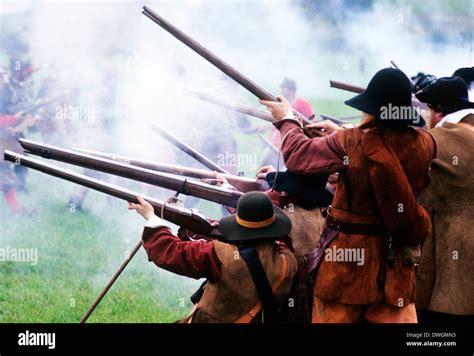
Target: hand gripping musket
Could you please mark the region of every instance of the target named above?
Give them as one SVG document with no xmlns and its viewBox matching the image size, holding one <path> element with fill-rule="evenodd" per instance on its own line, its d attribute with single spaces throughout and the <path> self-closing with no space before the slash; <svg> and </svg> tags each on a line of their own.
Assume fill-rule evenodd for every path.
<svg viewBox="0 0 474 356">
<path fill-rule="evenodd" d="M 148 124 L 151 130 L 178 148 L 182 151 L 196 160 L 204 166 L 211 170 L 226 174 L 231 174 L 223 168 L 218 165 L 179 139 L 153 123 L 149 122 Z"/>
<path fill-rule="evenodd" d="M 274 122 L 274 119 L 272 115 L 265 111 L 255 108 L 251 106 L 235 102 L 235 101 L 227 99 L 204 93 L 199 91 L 188 89 L 184 91 L 186 95 L 223 107 L 224 107 L 233 111 L 238 112 L 261 119 L 270 122 Z"/>
<path fill-rule="evenodd" d="M 232 207 L 236 207 L 238 200 L 242 194 L 241 192 L 226 189 L 214 186 L 197 181 L 187 179 L 170 174 L 162 173 L 131 165 L 89 155 L 25 139 L 19 139 L 20 145 L 29 153 L 38 155 L 44 158 L 60 161 L 70 164 L 103 172 L 149 184 L 172 190 L 186 195 L 190 195 L 210 201 Z"/>
<path fill-rule="evenodd" d="M 74 151 L 123 163 L 151 170 L 201 179 L 211 179 L 215 178 L 214 173 L 207 170 L 193 168 L 171 164 L 150 161 L 113 154 L 84 149 L 79 149 L 75 148 Z M 219 174 L 238 190 L 242 192 L 255 191 L 262 191 L 268 189 L 267 184 L 258 180 L 240 176 L 221 173 Z"/>
<path fill-rule="evenodd" d="M 142 13 L 173 36 L 213 65 L 249 91 L 259 99 L 271 101 L 278 101 L 277 98 L 231 66 L 218 57 L 165 19 L 146 6 L 144 6 Z M 296 117 L 300 119 L 306 124 L 311 123 L 310 119 L 295 110 L 293 110 Z"/>
<path fill-rule="evenodd" d="M 209 222 L 203 215 L 196 211 L 165 204 L 165 202 L 107 183 L 34 159 L 8 150 L 4 152 L 4 159 L 18 165 L 24 166 L 86 187 L 129 202 L 138 203 L 137 195 L 143 196 L 143 198 L 153 206 L 156 215 L 160 216 L 169 221 L 192 231 L 212 238 L 221 239 L 222 236 L 218 228 L 212 226 Z M 86 321 L 110 289 L 131 260 L 136 254 L 142 245 L 141 239 L 129 255 L 116 272 L 89 308 L 79 322 L 84 324 Z"/>
</svg>

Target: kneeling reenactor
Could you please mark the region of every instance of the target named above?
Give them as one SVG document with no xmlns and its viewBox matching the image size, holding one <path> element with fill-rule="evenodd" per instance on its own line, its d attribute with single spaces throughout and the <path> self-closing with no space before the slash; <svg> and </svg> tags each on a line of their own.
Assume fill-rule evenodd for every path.
<svg viewBox="0 0 474 356">
<path fill-rule="evenodd" d="M 280 305 L 286 302 L 298 267 L 296 258 L 284 242 L 291 230 L 291 222 L 280 209 L 272 204 L 270 199 L 260 192 L 248 192 L 240 198 L 235 215 L 222 218 L 217 224 L 223 236 L 223 241 L 209 240 L 184 241 L 179 237 L 174 235 L 164 221 L 156 216 L 151 205 L 139 197 L 140 204 L 130 203 L 129 209 L 134 209 L 148 220 L 143 233 L 143 245 L 149 257 L 157 266 L 178 274 L 197 279 L 206 277 L 207 281 L 202 290 L 202 294 L 196 302 L 190 315 L 180 322 L 195 323 L 264 323 L 278 322 L 278 313 Z"/>
</svg>

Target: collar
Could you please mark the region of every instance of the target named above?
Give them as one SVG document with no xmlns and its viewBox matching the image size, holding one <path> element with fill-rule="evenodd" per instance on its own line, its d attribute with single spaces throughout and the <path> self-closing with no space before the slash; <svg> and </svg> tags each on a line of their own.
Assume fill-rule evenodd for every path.
<svg viewBox="0 0 474 356">
<path fill-rule="evenodd" d="M 468 115 L 470 114 L 474 114 L 474 109 L 463 109 L 447 115 L 436 125 L 436 128 L 441 127 L 446 123 L 450 123 L 457 124 L 464 118 Z"/>
</svg>

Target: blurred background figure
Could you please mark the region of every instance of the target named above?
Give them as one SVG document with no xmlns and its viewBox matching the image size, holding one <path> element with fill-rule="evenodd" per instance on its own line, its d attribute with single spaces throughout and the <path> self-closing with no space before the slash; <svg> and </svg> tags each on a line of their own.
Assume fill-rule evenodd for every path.
<svg viewBox="0 0 474 356">
<path fill-rule="evenodd" d="M 295 81 L 285 77 L 280 86 L 280 91 L 281 95 L 285 97 L 294 109 L 302 114 L 307 117 L 310 117 L 314 115 L 314 112 L 311 103 L 307 100 L 303 98 L 296 95 L 297 91 L 297 86 Z M 279 130 L 272 126 L 269 134 L 268 139 L 278 150 L 281 146 L 281 138 Z M 277 156 L 274 151 L 270 150 L 261 165 L 263 166 L 270 165 L 275 165 L 277 160 Z"/>
</svg>

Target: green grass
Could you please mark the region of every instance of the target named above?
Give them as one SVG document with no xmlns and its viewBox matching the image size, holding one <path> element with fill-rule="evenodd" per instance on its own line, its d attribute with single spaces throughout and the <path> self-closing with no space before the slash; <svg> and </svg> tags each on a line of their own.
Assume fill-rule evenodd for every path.
<svg viewBox="0 0 474 356">
<path fill-rule="evenodd" d="M 28 207 L 38 209 L 32 217 L 14 217 L 7 210 L 5 202 L 0 205 L 0 221 L 1 227 L 0 248 L 38 248 L 38 263 L 35 267 L 28 263 L 12 262 L 0 262 L 0 322 L 59 322 L 77 322 L 125 258 L 127 251 L 131 250 L 139 240 L 144 220 L 135 213 L 126 211 L 126 203 L 108 199 L 102 193 L 92 192 L 87 196 L 85 206 L 88 212 L 70 212 L 67 206 L 67 197 L 74 185 L 35 171 L 30 171 L 28 177 L 29 195 L 20 195 L 21 202 Z M 199 282 L 161 270 L 147 260 L 146 254 L 142 249 L 130 263 L 121 276 L 92 315 L 88 322 L 171 322 L 187 315 L 191 307 L 189 297 L 196 288 Z"/>
</svg>

